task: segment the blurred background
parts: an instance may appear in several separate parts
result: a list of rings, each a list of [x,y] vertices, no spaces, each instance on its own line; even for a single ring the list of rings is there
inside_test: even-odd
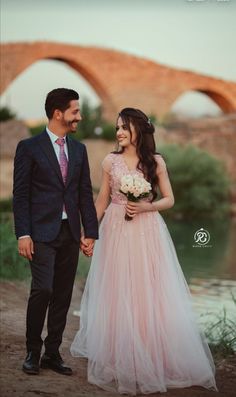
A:
[[[175,207],[162,213],[172,236],[182,268],[192,291],[200,322],[206,330],[216,323],[219,316],[226,310],[227,316],[223,328],[212,327],[208,337],[215,341],[228,335],[228,349],[235,345],[235,339],[229,331],[230,322],[235,321],[236,275],[236,227],[235,223],[236,207],[236,167],[235,163],[236,143],[236,54],[235,47],[236,27],[235,23],[236,1],[158,0],[133,0],[114,2],[107,0],[43,0],[39,1],[21,0],[1,0],[2,93],[0,114],[1,126],[0,142],[1,166],[0,182],[1,234],[1,277],[7,279],[29,279],[28,265],[17,254],[16,243],[13,233],[11,207],[13,159],[18,140],[40,133],[46,124],[44,105],[46,94],[54,88],[63,86],[79,91],[83,119],[75,138],[84,141],[88,150],[95,198],[99,189],[101,174],[100,164],[105,155],[115,149],[115,125],[117,112],[124,106],[135,106],[145,111],[155,124],[157,151],[162,153],[166,160],[176,200]],[[89,261],[81,256],[77,278],[85,280],[89,267]],[[205,244],[198,244],[195,237],[202,228],[211,239]]]

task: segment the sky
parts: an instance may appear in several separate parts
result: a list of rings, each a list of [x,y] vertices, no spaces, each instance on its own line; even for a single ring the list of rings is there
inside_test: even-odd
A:
[[[236,81],[236,0],[98,0],[1,0],[1,43],[9,42],[52,41],[64,43],[115,49],[146,58],[168,66],[197,72],[214,77]],[[99,104],[100,100],[93,88],[79,75],[66,65],[55,61],[43,60],[32,65],[15,80],[4,93],[1,98],[1,106],[7,105],[14,109],[20,118],[34,119],[44,117],[44,102],[47,92],[56,87],[65,86],[78,89],[82,101],[87,97],[93,106]],[[177,110],[196,115],[206,112],[213,113],[218,112],[218,108],[208,99],[200,94],[187,93],[177,101],[172,110]]]

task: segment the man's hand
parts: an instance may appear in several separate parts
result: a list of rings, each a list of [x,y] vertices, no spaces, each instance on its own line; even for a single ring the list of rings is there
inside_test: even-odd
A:
[[[32,261],[32,256],[34,253],[34,245],[32,240],[31,237],[25,237],[18,239],[18,251],[20,255]]]
[[[81,236],[80,244],[80,248],[86,256],[91,257],[93,253],[93,251],[95,240],[90,238],[87,238],[83,236]]]

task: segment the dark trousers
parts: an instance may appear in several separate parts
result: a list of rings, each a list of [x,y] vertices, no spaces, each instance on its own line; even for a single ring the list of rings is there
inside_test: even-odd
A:
[[[48,334],[44,342],[45,346],[45,351],[49,354],[58,352],[59,347],[62,341],[62,337],[66,322],[67,313],[70,305],[78,261],[79,253],[79,243],[74,240],[69,227],[68,220],[62,221],[60,232],[54,241],[48,243],[34,242],[34,253],[31,265],[32,280],[30,296],[28,301],[27,316],[26,345],[28,351],[33,351],[37,352],[41,351],[43,342],[41,336],[45,320],[47,309],[48,313],[47,322]]]

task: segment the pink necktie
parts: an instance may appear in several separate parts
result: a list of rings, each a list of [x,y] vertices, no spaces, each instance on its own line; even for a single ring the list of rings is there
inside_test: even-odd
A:
[[[68,162],[64,149],[65,139],[63,138],[58,138],[56,141],[60,148],[59,157],[59,162],[62,176],[64,184],[66,183],[67,174],[68,170]]]

